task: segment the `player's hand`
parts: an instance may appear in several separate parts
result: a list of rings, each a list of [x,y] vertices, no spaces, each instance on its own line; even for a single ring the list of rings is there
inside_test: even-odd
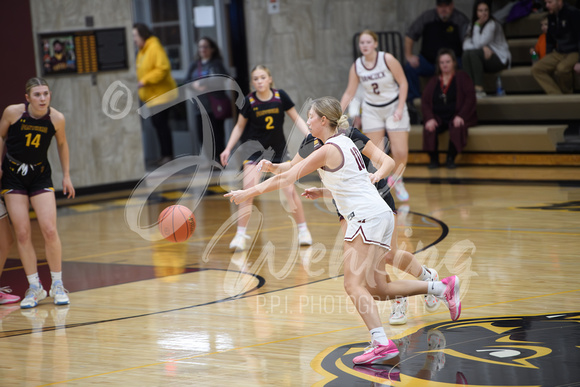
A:
[[[220,161],[223,166],[225,166],[228,164],[228,160],[230,155],[230,150],[226,149],[220,154]]]
[[[306,189],[305,190],[301,195],[309,199],[314,200],[319,198],[323,196],[323,189],[317,187],[314,187]]]
[[[265,173],[270,172],[274,172],[273,164],[271,161],[263,159],[263,160],[260,161],[257,166],[257,171],[260,172]]]
[[[241,203],[245,201],[249,198],[247,194],[246,190],[237,190],[224,194],[224,197],[228,197],[230,198],[230,202],[234,202],[234,203],[239,205]]]
[[[397,109],[393,115],[393,118],[395,122],[397,122],[401,120],[403,115],[402,108],[401,110]]]
[[[377,172],[373,173],[369,173],[369,177],[372,184],[376,184],[377,182],[381,180],[381,178],[378,174]]]
[[[65,194],[69,199],[75,197],[75,190],[70,179],[70,177],[64,177],[62,182],[63,188],[63,194]]]

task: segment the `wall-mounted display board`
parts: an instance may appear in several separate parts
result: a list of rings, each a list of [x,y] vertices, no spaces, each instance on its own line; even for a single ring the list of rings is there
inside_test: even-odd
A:
[[[111,29],[104,29],[63,32],[45,33],[39,34],[39,40],[43,75],[78,74],[93,73],[124,69],[128,68],[127,46],[125,28],[113,28]]]

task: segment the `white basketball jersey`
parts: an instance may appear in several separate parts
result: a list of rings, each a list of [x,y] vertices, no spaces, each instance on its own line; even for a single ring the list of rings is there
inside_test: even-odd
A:
[[[359,79],[360,84],[364,87],[365,93],[364,101],[377,105],[382,105],[392,101],[399,96],[399,87],[395,80],[386,63],[385,56],[385,52],[378,51],[376,62],[372,68],[365,67],[364,62],[364,57],[359,57],[355,62],[355,71]]]
[[[347,220],[355,219],[363,219],[384,212],[392,212],[380,195],[375,187],[371,182],[361,154],[356,146],[351,139],[344,135],[340,134],[327,140],[326,145],[336,146],[343,156],[343,164],[334,170],[330,170],[327,168],[318,169],[322,181],[325,187],[331,191],[337,207],[339,211]]]

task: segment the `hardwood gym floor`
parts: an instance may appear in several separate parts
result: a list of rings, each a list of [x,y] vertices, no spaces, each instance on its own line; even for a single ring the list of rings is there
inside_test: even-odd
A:
[[[344,293],[340,268],[342,245],[338,223],[333,209],[321,202],[303,201],[315,245],[298,248],[292,219],[281,206],[278,192],[257,199],[249,230],[255,244],[248,253],[232,253],[227,247],[235,232],[235,208],[220,194],[235,181],[235,175],[176,175],[166,181],[162,175],[153,173],[137,190],[79,197],[73,201],[59,200],[58,223],[64,251],[64,283],[70,292],[71,306],[56,307],[49,297],[32,310],[20,310],[18,305],[0,305],[1,386],[69,385],[210,386],[220,385],[259,386],[479,385],[484,386],[577,385],[580,381],[580,286],[577,280],[580,276],[580,173],[573,167],[464,167],[431,171],[422,166],[410,166],[405,173],[411,200],[399,216],[398,247],[417,252],[417,258],[444,276],[458,274],[462,281],[463,309],[460,321],[451,322],[445,306],[433,313],[425,311],[421,297],[410,297],[407,325],[389,326],[390,304],[379,304],[386,332],[400,345],[400,355],[388,364],[369,367],[353,367],[352,360],[367,344],[369,334]],[[180,203],[194,209],[198,228],[186,243],[176,244],[160,240],[154,226],[158,213],[181,198]],[[23,297],[27,282],[14,247],[1,281]],[[48,288],[50,280],[38,229],[33,229],[43,282]],[[310,177],[298,184],[298,190],[318,183]],[[389,269],[396,279],[409,276]]]

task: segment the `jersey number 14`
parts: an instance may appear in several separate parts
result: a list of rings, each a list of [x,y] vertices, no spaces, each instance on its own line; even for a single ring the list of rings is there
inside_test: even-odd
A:
[[[34,135],[34,138],[32,133],[30,133],[25,135],[26,139],[27,139],[26,144],[27,147],[33,146],[37,148],[39,147],[41,138],[41,135],[39,134]]]

